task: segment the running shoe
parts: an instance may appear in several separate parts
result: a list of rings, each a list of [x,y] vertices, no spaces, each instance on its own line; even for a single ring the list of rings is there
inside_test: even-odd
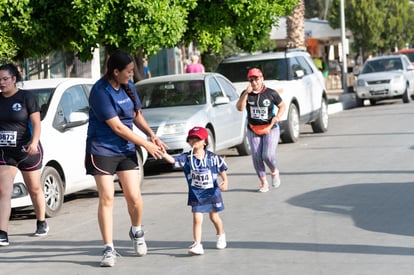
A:
[[[259,185],[261,186],[260,187],[258,191],[262,193],[268,192],[269,190],[269,184],[267,183],[263,183]]]
[[[46,236],[49,230],[49,227],[46,221],[37,221],[37,228],[34,234],[34,236],[38,236],[38,237],[42,236]]]
[[[8,246],[9,244],[8,236],[7,232],[6,232],[2,230],[0,230],[0,246]]]
[[[103,252],[103,257],[100,263],[100,266],[103,267],[112,267],[115,265],[117,256],[121,256],[116,252],[116,250],[109,246],[106,246]]]
[[[189,249],[188,253],[192,255],[202,255],[204,254],[204,250],[202,245],[203,244],[199,243],[194,242],[189,248]]]
[[[271,175],[272,181],[272,186],[273,188],[277,188],[279,187],[281,183],[279,173],[274,174],[276,175]]]
[[[135,235],[132,232],[132,228],[131,226],[129,233],[129,235],[133,243],[134,250],[138,257],[139,256],[143,256],[147,254],[147,246],[144,237],[144,231],[142,230],[136,232]]]
[[[217,239],[216,246],[217,249],[222,249],[226,248],[227,244],[226,239],[226,237],[224,233],[220,235],[217,235]]]

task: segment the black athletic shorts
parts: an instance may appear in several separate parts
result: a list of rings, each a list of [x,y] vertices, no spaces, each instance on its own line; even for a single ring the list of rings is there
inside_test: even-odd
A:
[[[42,165],[43,155],[43,149],[40,143],[38,145],[38,152],[40,153],[34,155],[30,155],[26,152],[26,148],[20,147],[0,147],[0,165],[6,165],[18,167],[17,168],[22,171],[33,171],[41,169]]]
[[[138,162],[136,154],[134,154],[127,156],[114,157],[102,156],[90,154],[86,154],[85,159],[85,163],[86,173],[90,175],[113,175],[118,171],[135,170],[139,170]]]

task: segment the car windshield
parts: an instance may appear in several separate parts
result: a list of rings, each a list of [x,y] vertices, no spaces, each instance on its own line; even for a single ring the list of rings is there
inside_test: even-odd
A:
[[[366,73],[370,73],[383,72],[397,70],[402,70],[403,68],[402,64],[401,59],[397,58],[391,58],[387,59],[369,60],[368,60],[364,66],[362,73],[362,74]]]
[[[42,121],[47,112],[50,102],[55,90],[54,88],[47,88],[43,89],[38,89],[30,90],[35,96],[37,102],[40,108],[41,119]]]
[[[230,63],[222,63],[217,67],[217,72],[222,74],[227,77],[230,81],[235,82],[241,82],[248,81],[246,77],[249,69],[254,68],[260,68],[263,74],[265,80],[288,80],[288,68],[286,63],[286,59],[273,59],[271,60],[259,60],[242,62]]]
[[[190,80],[186,81],[166,82],[157,83],[153,83],[141,85],[137,85],[137,90],[143,109],[148,108],[170,107],[179,106],[198,105],[207,103],[206,102],[204,86],[204,81],[200,80]]]

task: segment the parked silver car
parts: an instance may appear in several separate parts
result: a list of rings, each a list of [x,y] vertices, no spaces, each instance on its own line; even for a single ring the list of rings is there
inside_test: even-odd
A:
[[[169,146],[168,152],[173,155],[179,154],[190,149],[186,139],[189,129],[195,126],[202,126],[208,129],[209,135],[209,149],[213,151],[227,148],[236,147],[239,155],[250,155],[250,148],[246,136],[246,113],[238,111],[235,106],[239,97],[233,84],[225,77],[217,73],[203,73],[201,74],[184,74],[155,77],[138,82],[136,86],[142,105],[144,115],[149,125],[159,138]],[[154,160],[149,157],[147,163]]]
[[[389,55],[385,56],[375,57],[366,61],[362,69],[361,73],[357,76],[357,80],[354,89],[356,93],[357,103],[358,106],[363,106],[365,98],[370,101],[371,105],[375,105],[377,101],[381,100],[397,98],[402,98],[404,103],[408,103],[413,99],[414,87],[414,68],[407,56],[403,55]]]

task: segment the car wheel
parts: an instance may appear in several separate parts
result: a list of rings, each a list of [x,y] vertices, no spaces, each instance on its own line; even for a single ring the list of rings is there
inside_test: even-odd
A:
[[[137,149],[136,151],[137,158],[138,162],[139,171],[139,177],[138,181],[141,191],[143,186],[144,180],[144,167],[143,160],[141,154]],[[120,180],[118,179],[117,179],[119,187],[122,191],[122,184]]]
[[[299,113],[297,108],[295,104],[291,104],[288,110],[287,127],[281,137],[282,140],[287,143],[292,143],[296,142],[299,138],[300,132],[300,128]]]
[[[57,216],[60,211],[64,201],[64,192],[63,183],[60,175],[56,169],[50,166],[46,166],[43,171],[41,177],[41,184],[42,182],[45,197],[46,207],[46,217],[50,218],[51,217]]]
[[[250,143],[248,142],[247,133],[247,127],[243,127],[245,128],[244,133],[243,142],[237,146],[236,147],[237,150],[239,155],[242,156],[250,155],[251,153]]]
[[[323,133],[327,131],[328,129],[328,118],[329,120],[328,111],[328,107],[327,103],[325,99],[322,99],[321,105],[321,109],[319,111],[318,117],[315,121],[311,123],[312,128],[314,133]]]
[[[411,98],[408,91],[408,88],[406,88],[402,98],[404,104],[405,103],[409,103],[411,100]]]
[[[215,152],[215,140],[211,130],[208,128],[206,128],[208,133],[208,144],[207,149],[213,152]]]

